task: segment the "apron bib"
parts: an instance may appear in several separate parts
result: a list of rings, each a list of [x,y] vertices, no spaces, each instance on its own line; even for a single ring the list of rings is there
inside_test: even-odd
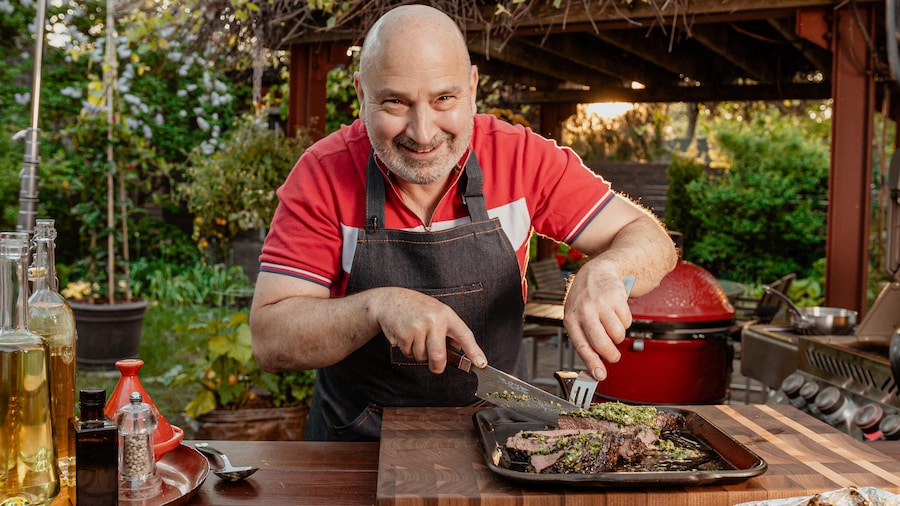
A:
[[[522,319],[524,304],[521,294],[521,276],[515,252],[501,228],[499,219],[488,217],[482,186],[482,170],[473,151],[459,180],[471,222],[448,230],[420,232],[384,229],[385,201],[385,184],[383,175],[370,154],[367,170],[366,227],[360,231],[347,289],[347,295],[376,287],[401,286],[432,296],[454,309],[472,331],[492,366],[524,378],[527,374],[522,336]],[[475,403],[476,377],[449,365],[441,375],[431,373],[426,364],[417,364],[400,354],[399,349],[391,348],[384,334],[379,334],[339,363],[319,370],[307,433],[307,440],[377,441],[380,437],[382,408],[416,406],[463,406]]]

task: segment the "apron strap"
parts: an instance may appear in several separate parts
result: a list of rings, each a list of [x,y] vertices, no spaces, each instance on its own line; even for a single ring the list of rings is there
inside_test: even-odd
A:
[[[365,229],[366,233],[372,233],[383,227],[385,222],[385,188],[384,177],[375,160],[373,149],[368,158],[367,167],[365,222]],[[461,180],[463,204],[467,207],[472,222],[489,221],[483,189],[483,173],[474,151],[470,151]]]
[[[365,229],[366,233],[373,233],[381,227],[384,227],[385,219],[385,190],[384,177],[375,160],[374,153],[371,149],[367,164],[366,197],[366,206],[365,210],[366,214]]]
[[[468,210],[472,222],[480,222],[489,220],[487,211],[485,198],[483,192],[483,173],[474,151],[470,151],[463,174],[463,180],[462,199]]]

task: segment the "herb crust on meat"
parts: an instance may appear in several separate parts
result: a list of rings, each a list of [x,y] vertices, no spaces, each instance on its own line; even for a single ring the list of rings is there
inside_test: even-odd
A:
[[[682,415],[646,406],[632,406],[614,402],[591,405],[592,408],[560,413],[558,430],[521,431],[507,439],[506,448],[515,460],[527,463],[528,471],[538,473],[592,473],[613,471],[622,464],[629,464],[646,456],[660,454],[659,435],[663,432],[676,430],[684,426],[684,420]],[[668,443],[663,454],[675,449]]]

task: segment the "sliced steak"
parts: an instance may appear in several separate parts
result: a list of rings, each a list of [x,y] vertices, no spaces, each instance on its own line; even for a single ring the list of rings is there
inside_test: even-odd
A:
[[[558,425],[560,429],[594,430],[606,432],[616,432],[633,437],[646,449],[654,448],[660,432],[676,430],[684,426],[684,420],[682,415],[678,413],[657,410],[656,408],[643,406],[630,406],[619,403],[594,404],[590,409],[563,413],[558,417]]]
[[[543,452],[555,445],[559,437],[577,435],[581,431],[575,430],[549,430],[545,431],[521,431],[507,439],[506,445],[508,449],[514,450],[530,454],[535,453]]]
[[[661,432],[670,432],[680,430],[685,427],[685,417],[680,413],[668,411],[657,411],[656,418],[656,422]]]
[[[629,461],[637,455],[636,440],[631,436],[616,432],[600,432],[593,430],[556,430],[554,431],[522,431],[508,438],[506,446],[514,460],[528,463],[530,472],[559,474],[572,473],[593,473],[614,471],[621,460]]]

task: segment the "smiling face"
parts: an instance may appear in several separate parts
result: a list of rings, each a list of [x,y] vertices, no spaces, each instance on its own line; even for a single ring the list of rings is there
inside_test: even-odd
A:
[[[372,29],[364,44],[359,73],[355,77],[355,85],[361,106],[360,115],[367,127],[369,138],[377,155],[394,174],[407,181],[418,184],[430,184],[441,180],[453,169],[468,147],[472,133],[478,70],[470,64],[464,39],[453,21],[441,12],[421,4],[394,9],[383,17]]]

